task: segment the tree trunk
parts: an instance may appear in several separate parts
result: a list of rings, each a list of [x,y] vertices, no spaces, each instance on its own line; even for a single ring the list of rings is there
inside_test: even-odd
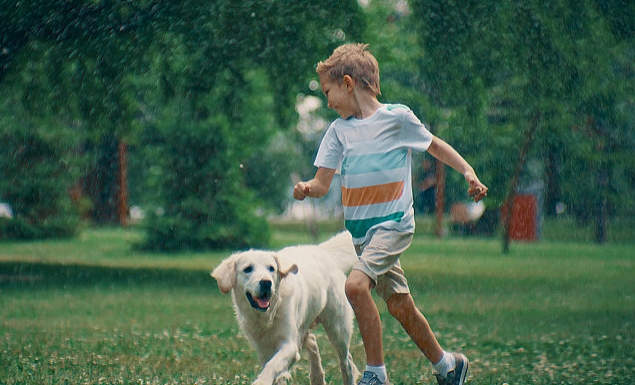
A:
[[[96,225],[127,225],[127,202],[128,196],[127,189],[126,160],[127,148],[125,144],[112,135],[106,135],[101,141],[97,148],[97,162],[88,172],[83,179],[83,191],[90,199],[92,203],[92,218]]]
[[[439,161],[435,161],[436,167],[436,171],[435,175],[436,179],[436,202],[435,206],[436,220],[435,235],[439,238],[443,237],[444,233],[443,228],[443,222],[445,210],[445,198],[446,176],[445,167],[444,163]]]
[[[561,198],[559,175],[558,168],[560,164],[556,159],[556,153],[552,147],[547,149],[545,173],[546,177],[545,213],[548,217],[555,217],[557,214],[557,205]]]
[[[536,112],[525,134],[524,142],[520,150],[519,156],[510,182],[509,189],[504,205],[506,209],[502,218],[503,230],[503,253],[509,253],[510,235],[511,221],[513,204],[519,179],[526,162],[526,157],[533,142],[533,137],[539,126],[541,118],[541,112]]]
[[[595,241],[599,244],[605,244],[607,240],[607,232],[606,228],[607,220],[607,213],[608,201],[607,197],[608,179],[608,173],[604,170],[600,170],[597,176],[598,188],[599,192],[596,204],[596,222]]]
[[[118,172],[118,212],[119,222],[122,227],[126,227],[128,224],[128,199],[127,176],[127,144],[123,141],[120,140],[118,146],[118,165],[119,163]]]

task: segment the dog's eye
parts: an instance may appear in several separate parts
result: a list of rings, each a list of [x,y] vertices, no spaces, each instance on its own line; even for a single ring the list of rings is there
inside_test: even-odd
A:
[[[245,267],[243,270],[244,273],[247,274],[252,273],[253,271],[253,266],[250,265],[250,266]]]
[[[268,269],[270,272],[275,272],[275,267],[271,265],[270,265]]]

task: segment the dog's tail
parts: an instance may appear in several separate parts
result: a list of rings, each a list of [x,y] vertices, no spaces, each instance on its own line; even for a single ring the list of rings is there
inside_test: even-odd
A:
[[[355,249],[352,242],[352,235],[347,231],[342,231],[329,239],[321,243],[319,246],[330,252],[330,253],[336,261],[338,266],[345,272],[349,272],[353,265],[358,259]]]

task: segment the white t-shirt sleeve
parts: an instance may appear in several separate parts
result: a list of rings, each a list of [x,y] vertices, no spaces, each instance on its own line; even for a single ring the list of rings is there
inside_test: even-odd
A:
[[[318,150],[314,164],[314,166],[319,167],[340,170],[343,159],[343,146],[338,137],[334,128],[335,121],[327,130],[322,140]]]
[[[405,147],[411,148],[413,151],[422,152],[427,150],[432,142],[433,136],[427,128],[411,110],[402,112],[402,121],[401,140]]]

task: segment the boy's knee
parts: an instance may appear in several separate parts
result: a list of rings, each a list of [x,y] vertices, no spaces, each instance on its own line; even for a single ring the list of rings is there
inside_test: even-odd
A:
[[[345,292],[347,297],[349,301],[354,300],[358,297],[367,293],[371,290],[373,282],[369,277],[360,271],[353,270],[346,281],[345,286]]]
[[[345,285],[345,290],[346,296],[349,300],[350,301],[353,297],[353,299],[358,296],[365,291],[363,286],[360,282],[356,281],[352,281],[348,280]]]

